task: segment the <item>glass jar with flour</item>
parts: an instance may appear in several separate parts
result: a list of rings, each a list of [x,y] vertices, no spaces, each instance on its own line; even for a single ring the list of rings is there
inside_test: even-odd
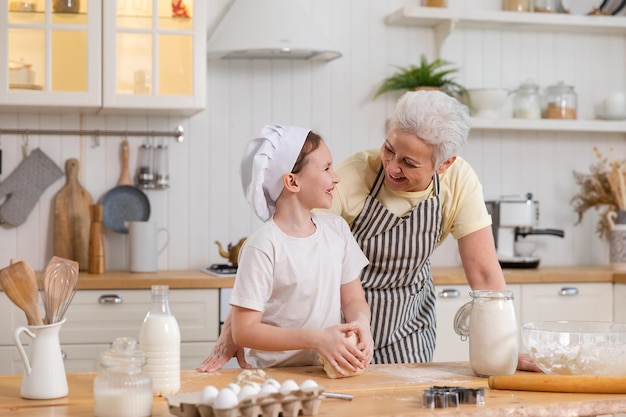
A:
[[[469,337],[470,366],[476,375],[484,377],[496,375],[513,375],[517,367],[518,357],[518,327],[513,302],[513,293],[509,291],[500,291],[478,290],[470,293],[472,300],[460,308],[456,314],[454,324],[455,330],[464,340]]]
[[[526,80],[514,91],[513,102],[513,114],[514,118],[531,119],[540,119],[542,115],[542,105],[541,96],[539,92],[539,86],[531,80]]]

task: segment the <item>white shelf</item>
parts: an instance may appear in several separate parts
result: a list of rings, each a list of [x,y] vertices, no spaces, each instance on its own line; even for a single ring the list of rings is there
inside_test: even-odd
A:
[[[409,25],[429,27],[449,26],[454,27],[489,29],[524,30],[559,32],[577,32],[626,35],[626,17],[620,16],[611,16],[595,15],[589,16],[573,15],[562,13],[532,13],[501,11],[477,10],[479,11],[428,7],[415,7],[407,6],[387,16],[386,23],[392,25]]]
[[[626,121],[598,120],[566,120],[544,119],[501,119],[471,118],[472,129],[477,130],[506,130],[529,131],[554,131],[565,132],[626,133]]]

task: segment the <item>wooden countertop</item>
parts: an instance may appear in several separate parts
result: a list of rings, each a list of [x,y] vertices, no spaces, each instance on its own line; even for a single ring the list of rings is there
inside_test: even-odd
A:
[[[625,395],[599,394],[573,394],[494,390],[488,388],[486,379],[474,376],[467,362],[442,363],[391,365],[371,365],[361,376],[344,379],[328,379],[321,367],[281,368],[265,369],[268,376],[281,382],[291,378],[298,384],[309,378],[313,379],[327,391],[349,393],[355,395],[352,401],[324,398],[316,415],[337,417],[348,416],[371,417],[393,416],[397,417],[466,415],[475,416],[560,416],[608,414],[626,412],[626,399]],[[68,377],[69,397],[52,400],[26,400],[19,397],[21,375],[0,375],[0,416],[25,417],[93,417],[93,380],[96,373],[69,373]],[[485,388],[485,406],[463,404],[458,408],[452,408],[431,410],[422,407],[422,391],[434,385],[459,386],[470,388]],[[221,389],[239,375],[241,369],[226,369],[210,375],[189,370],[181,372],[181,393],[199,391],[209,384]],[[164,417],[171,416],[165,399],[156,397],[154,401],[152,417]]]
[[[165,284],[174,289],[195,288],[205,289],[232,288],[234,281],[234,276],[217,276],[198,270],[173,270],[171,271],[160,271],[153,273],[133,273],[125,271],[111,271],[100,275],[81,272],[79,276],[78,289],[87,290],[132,289],[148,289],[154,284]],[[626,272],[616,273],[608,266],[570,266],[566,267],[541,267],[537,269],[504,269],[506,283],[513,284],[533,283],[598,282],[613,282],[626,283]],[[467,283],[463,269],[459,267],[433,267],[432,272],[435,285],[459,285]]]

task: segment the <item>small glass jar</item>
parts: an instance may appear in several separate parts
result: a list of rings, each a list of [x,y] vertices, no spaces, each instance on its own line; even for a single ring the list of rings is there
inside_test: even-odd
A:
[[[549,119],[577,119],[577,95],[573,86],[567,85],[562,81],[546,88],[544,98],[543,117]]]
[[[513,118],[532,119],[540,119],[542,116],[542,108],[541,96],[539,92],[539,86],[531,80],[525,80],[514,92],[515,94],[513,98]]]
[[[529,12],[531,9],[531,0],[504,0],[503,5],[503,9],[507,11],[525,12]]]
[[[558,12],[558,8],[559,2],[558,0],[533,0],[533,11],[536,12],[550,13],[554,13]]]
[[[470,365],[475,374],[482,377],[497,375],[512,375],[516,371],[518,359],[518,327],[513,302],[513,293],[509,291],[476,290],[470,293],[472,300],[464,305],[457,311],[454,322],[455,331],[464,339],[469,338]]]
[[[152,384],[150,376],[142,371],[142,367],[146,362],[146,355],[137,348],[137,340],[127,337],[120,337],[115,339],[111,348],[102,354],[101,361],[102,372],[94,379],[94,404],[96,417],[146,417],[151,416],[153,403]]]

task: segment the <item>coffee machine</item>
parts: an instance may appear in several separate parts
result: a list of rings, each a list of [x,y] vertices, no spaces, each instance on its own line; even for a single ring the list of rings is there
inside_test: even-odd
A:
[[[539,265],[540,259],[534,255],[536,243],[523,240],[527,235],[548,235],[564,237],[564,231],[557,229],[539,229],[534,227],[538,224],[539,212],[538,202],[534,201],[531,192],[524,195],[504,196],[499,200],[485,202],[488,210],[492,217],[492,228],[499,262],[502,268],[535,268]]]

